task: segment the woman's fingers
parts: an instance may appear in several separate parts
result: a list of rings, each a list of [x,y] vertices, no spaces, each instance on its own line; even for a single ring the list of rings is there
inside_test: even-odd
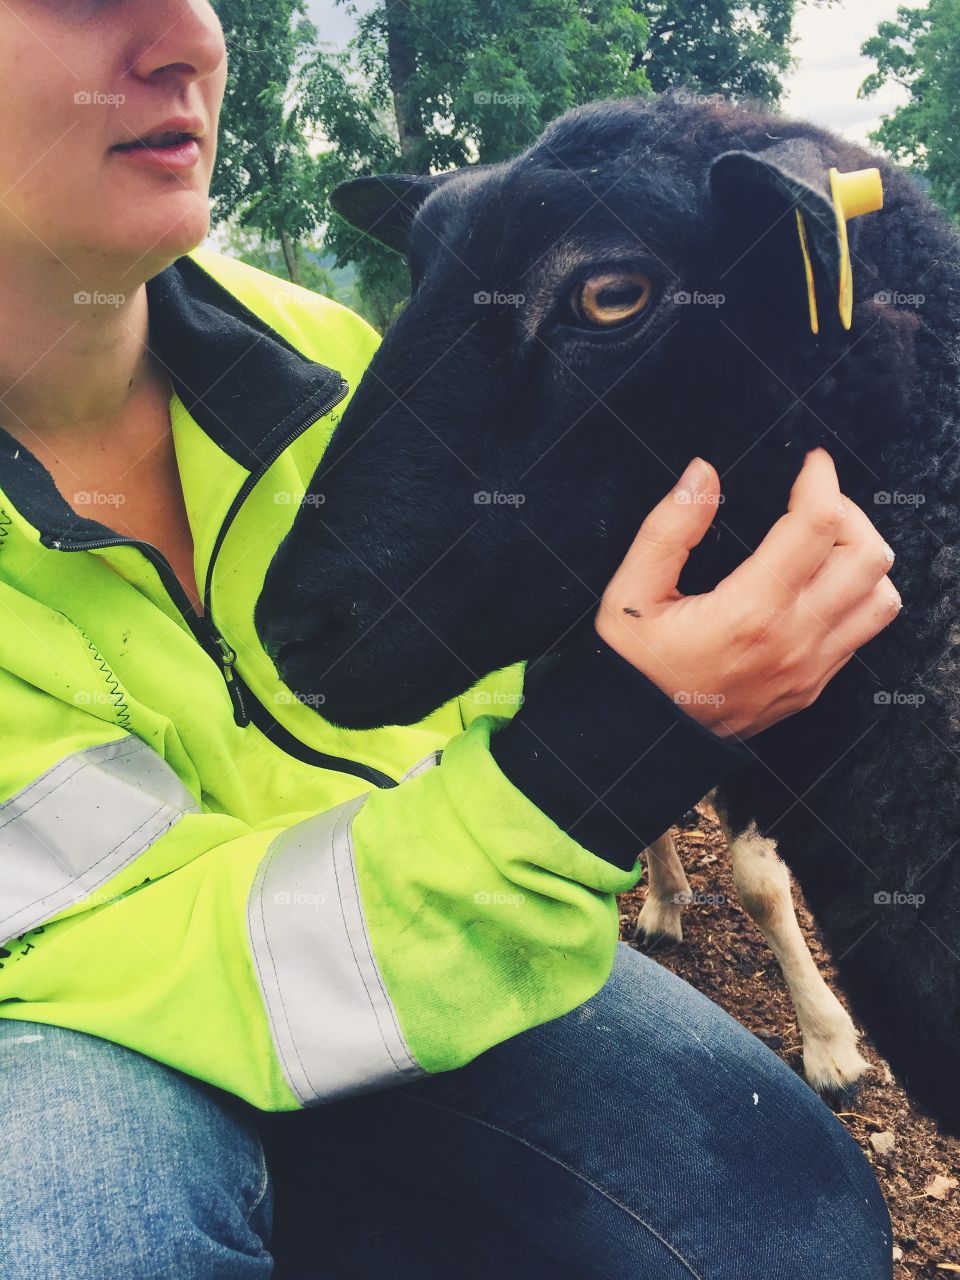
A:
[[[644,614],[651,606],[677,597],[677,582],[691,550],[702,540],[716,512],[720,490],[719,478],[715,469],[703,459],[695,458],[689,465],[676,485],[646,517],[623,561],[608,586],[605,596],[608,601]]]
[[[841,495],[833,461],[823,449],[817,449],[808,454],[791,494],[788,512],[774,524],[755,552],[716,588],[730,600],[731,609],[744,600],[770,614],[787,609],[821,566],[842,535],[842,528],[847,515],[847,507]]]
[[[838,549],[813,579],[803,595],[803,602],[826,626],[833,627],[839,624],[864,600],[868,598],[878,583],[887,577],[893,561],[879,538],[876,544],[866,543],[854,547]]]
[[[876,584],[886,577],[894,561],[894,553],[861,509],[849,499],[844,498],[847,513],[837,544],[811,579],[804,593],[804,602],[827,626],[834,626],[854,610],[869,596]]]
[[[834,463],[831,457],[823,447],[817,447],[807,453],[802,467],[792,487],[788,503],[788,514],[802,506],[809,506],[821,503],[831,507],[840,502],[842,496]]]
[[[891,561],[887,547],[864,513],[841,494],[832,461],[823,450],[809,454],[793,488],[788,513],[777,522],[755,552],[712,592],[682,598],[675,584],[689,553],[710,526],[720,491],[715,470],[695,462],[693,488],[678,487],[646,519],[626,559],[605,593],[594,622],[600,636],[669,695],[696,689],[712,696],[684,704],[690,715],[721,736],[749,736],[810,705],[830,678],[897,615],[900,600],[887,574]]]
[[[845,655],[849,657],[858,648],[872,639],[898,616],[902,606],[901,597],[889,577],[885,576],[831,629],[828,645],[824,647],[839,659]]]

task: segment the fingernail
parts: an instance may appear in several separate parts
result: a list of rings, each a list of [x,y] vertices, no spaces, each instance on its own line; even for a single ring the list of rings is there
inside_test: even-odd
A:
[[[699,457],[695,457],[688,465],[674,487],[673,492],[677,497],[689,500],[704,489],[710,478],[710,470],[706,463]]]
[[[884,542],[884,550],[889,563],[892,564],[895,559],[895,553],[890,545]]]

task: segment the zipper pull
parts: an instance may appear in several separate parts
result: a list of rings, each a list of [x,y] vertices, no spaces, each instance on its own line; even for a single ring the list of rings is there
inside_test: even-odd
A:
[[[221,669],[233,707],[235,723],[240,727],[246,727],[250,722],[250,718],[246,710],[235,670],[236,653],[208,618],[206,624],[212,647],[211,653]]]

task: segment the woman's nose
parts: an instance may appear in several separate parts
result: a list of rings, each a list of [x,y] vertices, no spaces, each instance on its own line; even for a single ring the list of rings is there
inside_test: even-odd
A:
[[[131,71],[143,79],[157,79],[162,76],[178,76],[187,82],[200,80],[216,73],[225,61],[226,50],[222,28],[217,14],[206,0],[144,0],[143,4],[135,6],[140,49],[131,66]]]

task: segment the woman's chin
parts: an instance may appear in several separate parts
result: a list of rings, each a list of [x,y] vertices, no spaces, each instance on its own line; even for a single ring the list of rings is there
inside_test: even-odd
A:
[[[102,263],[107,259],[119,263],[121,280],[148,279],[203,242],[210,227],[209,203],[205,193],[202,198],[192,193],[181,193],[190,196],[190,201],[175,197],[167,201],[158,200],[157,204],[164,207],[144,211],[144,216],[139,218],[128,212],[126,218],[116,222],[113,227],[102,225],[83,238],[84,258]]]
[[[171,262],[199,246],[208,234],[210,223],[209,206],[206,196],[196,208],[186,210],[183,217],[171,222],[161,222],[155,220],[154,225],[146,227],[146,234],[138,235],[139,253],[151,261],[161,261],[165,264]]]

